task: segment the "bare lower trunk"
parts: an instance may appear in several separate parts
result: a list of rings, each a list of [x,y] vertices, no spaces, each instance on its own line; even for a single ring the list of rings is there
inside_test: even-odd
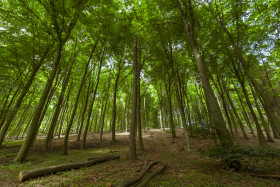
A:
[[[84,73],[82,79],[80,83],[79,89],[76,97],[75,104],[73,108],[73,109],[70,120],[69,125],[68,123],[67,128],[65,133],[63,149],[63,154],[66,155],[67,155],[67,151],[68,147],[67,148],[69,134],[72,127],[72,126],[75,116],[78,105],[79,97],[82,89],[85,82],[88,69],[89,64],[91,60],[97,45],[98,41],[98,39],[95,43],[94,47],[93,47],[90,55],[86,65]]]
[[[137,39],[135,36],[134,43],[134,48],[133,67],[133,91],[132,102],[131,119],[130,132],[130,136],[129,149],[130,157],[132,160],[136,160],[137,159],[136,150],[136,138],[137,120],[137,97],[138,93],[137,88],[138,88],[137,84],[138,80],[138,70],[137,51]]]
[[[41,125],[38,123],[44,106],[50,90],[54,79],[56,75],[58,67],[60,62],[63,44],[59,44],[56,58],[54,62],[53,61],[52,69],[44,89],[39,102],[36,108],[32,121],[30,125],[29,131],[26,138],[24,142],[14,161],[22,162],[25,160],[28,153],[36,137],[37,131],[39,129],[38,125]]]
[[[222,113],[218,104],[217,99],[214,94],[213,90],[211,87],[207,74],[206,68],[205,66],[202,58],[199,51],[198,46],[195,40],[194,19],[193,7],[190,0],[185,7],[177,0],[177,6],[182,16],[183,21],[188,38],[189,43],[191,47],[192,51],[198,70],[198,71],[206,99],[207,107],[209,114],[212,118],[215,128],[218,137],[221,144],[225,146],[231,146],[232,144],[232,140],[230,135],[228,131],[227,132],[226,124],[223,118]],[[189,14],[189,17],[186,16],[186,10]],[[184,11],[183,8],[187,8]]]

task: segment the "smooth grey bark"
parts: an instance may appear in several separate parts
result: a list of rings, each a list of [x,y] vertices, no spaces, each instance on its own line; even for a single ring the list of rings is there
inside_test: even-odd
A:
[[[251,82],[253,86],[258,93],[261,97],[263,101],[265,112],[266,110],[266,114],[269,120],[271,125],[276,131],[279,136],[280,134],[280,128],[279,121],[272,108],[270,104],[270,103],[274,103],[273,102],[270,96],[263,91],[260,85],[252,75],[249,70],[249,68],[244,57],[243,58],[243,53],[239,46],[237,44],[232,35],[224,24],[222,19],[218,19],[217,15],[215,15],[213,10],[211,4],[210,4],[208,9],[211,13],[216,21],[217,21],[224,31],[228,37],[235,52],[244,70],[246,75]],[[255,119],[253,115],[254,121]]]
[[[53,134],[58,121],[59,115],[61,110],[61,106],[63,102],[64,95],[69,81],[72,68],[73,64],[72,64],[70,68],[68,69],[65,77],[62,84],[62,89],[60,94],[59,99],[57,103],[55,111],[53,115],[49,130],[48,129],[48,134],[47,134],[44,146],[45,149],[49,147],[51,142],[52,137],[53,139]]]
[[[254,138],[256,137],[251,124],[249,119],[245,108],[243,104],[243,101],[240,95],[238,90],[233,83],[236,92],[239,99],[242,110],[242,113],[247,125],[249,128],[252,134],[253,139]]]
[[[183,4],[178,0],[176,0],[176,5],[180,12],[182,17],[185,29],[192,52],[193,55],[196,63],[202,84],[203,89],[205,94],[209,114],[212,118],[215,128],[218,137],[221,144],[225,146],[231,146],[233,142],[231,137],[228,131],[227,132],[226,124],[223,117],[218,103],[210,84],[208,77],[206,68],[202,58],[197,44],[195,40],[195,36],[194,17],[193,6],[191,1],[187,1],[189,2]]]
[[[59,64],[60,62],[63,45],[62,43],[58,45],[58,48],[55,61],[53,62],[52,69],[44,89],[39,102],[35,110],[35,112],[31,123],[29,129],[29,131],[25,140],[21,147],[21,148],[16,157],[13,161],[22,162],[25,160],[30,148],[34,142],[40,124],[38,123],[47,98],[52,85],[52,83],[56,75]]]
[[[93,47],[88,60],[85,68],[83,76],[81,80],[78,92],[76,96],[75,102],[71,116],[69,123],[68,125],[67,123],[67,128],[65,133],[63,149],[63,155],[67,155],[68,143],[68,139],[71,128],[75,117],[76,112],[78,105],[79,99],[81,92],[82,89],[85,82],[86,76],[88,71],[88,67],[94,53],[98,42],[98,39],[97,39]]]
[[[228,91],[225,89],[224,89],[226,93],[228,100],[231,106],[236,117],[239,124],[239,126],[241,129],[244,139],[248,139],[248,137],[246,133],[241,120],[238,113],[237,112],[237,111],[232,101]]]
[[[90,96],[90,95],[93,91],[93,84],[92,82],[94,81],[89,80],[88,86],[85,96],[85,100],[84,105],[82,110],[81,119],[79,123],[80,125],[76,128],[80,128],[78,130],[77,141],[80,141],[80,137],[83,129],[84,120],[86,112],[88,108],[88,104]]]
[[[142,132],[141,115],[141,90],[140,77],[140,73],[142,68],[140,66],[138,69],[138,78],[137,83],[138,85],[137,92],[138,90],[137,103],[138,101],[137,106],[137,121],[138,137],[137,135],[138,139],[139,150],[144,151],[144,146],[142,138]]]
[[[255,105],[259,114],[261,120],[267,137],[267,141],[270,142],[275,142],[270,134],[269,130],[268,125],[266,122],[262,113],[259,105],[258,102],[256,95],[252,86],[250,82],[249,81],[249,85],[254,99]]]
[[[232,137],[233,138],[234,138],[234,134],[233,132],[231,120],[229,115],[230,112],[227,106],[226,99],[224,95],[224,91],[223,93],[222,88],[220,83],[218,80],[218,85],[213,81],[214,84],[222,101],[222,104],[224,111],[228,124],[229,130]],[[218,86],[219,84],[219,88]]]
[[[172,143],[174,143],[174,139],[176,138],[175,128],[173,116],[172,104],[171,93],[170,88],[171,90],[170,78],[168,78],[168,84],[166,80],[165,85],[165,86],[167,97],[168,108],[169,118],[169,122],[170,122],[169,126],[171,130],[172,139]]]
[[[112,120],[112,125],[111,129],[112,135],[112,144],[115,144],[115,136],[116,126],[115,128],[116,124],[116,119],[117,103],[117,98],[118,86],[119,78],[121,73],[122,65],[121,66],[122,61],[120,60],[118,63],[118,71],[116,77],[114,89],[113,102]]]
[[[90,122],[90,121],[92,114],[93,107],[96,96],[97,91],[99,84],[100,74],[103,61],[103,59],[101,59],[100,62],[98,70],[97,78],[95,79],[97,79],[95,84],[94,93],[91,101],[89,105],[88,115],[85,128],[83,136],[83,140],[81,145],[81,149],[85,149],[86,145],[86,140],[88,129]]]
[[[111,75],[110,73],[109,78],[108,85],[106,94],[105,99],[104,110],[102,116],[103,117],[99,120],[102,120],[100,126],[101,124],[100,131],[100,141],[102,144],[102,139],[104,126],[104,122],[107,106],[107,104],[109,96],[109,91],[111,83],[110,79]],[[106,123],[107,125],[107,122]]]
[[[10,100],[5,112],[2,114],[2,118],[0,122],[0,126],[2,130],[1,131],[1,135],[3,130],[6,131],[5,134],[3,133],[4,135],[4,137],[7,131],[7,129],[5,129],[9,127],[10,126],[6,127],[5,127],[5,121],[9,121],[6,118],[8,114],[8,119],[10,115],[13,115],[13,111],[10,111],[10,109],[16,98],[18,93],[21,88],[21,85],[20,85],[15,92],[12,97],[11,100]]]
[[[253,119],[257,129],[257,133],[259,144],[260,146],[265,147],[267,146],[267,144],[265,140],[265,138],[261,129],[261,127],[259,123],[256,115],[254,111],[246,89],[244,81],[244,77],[241,77],[242,74],[239,72],[235,65],[233,61],[232,62],[233,68],[237,77],[237,78],[240,83],[242,90],[243,93],[248,107]]]
[[[0,118],[0,131],[5,121],[4,119],[6,118],[2,115],[5,114],[5,109],[11,94],[13,89],[11,88],[10,88],[7,95],[5,96],[6,98],[3,105],[1,109]]]

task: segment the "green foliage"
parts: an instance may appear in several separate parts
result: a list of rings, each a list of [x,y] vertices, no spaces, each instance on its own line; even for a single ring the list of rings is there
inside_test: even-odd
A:
[[[278,149],[273,148],[269,147],[264,149],[262,148],[258,148],[239,145],[237,145],[230,147],[226,147],[218,145],[213,146],[213,147],[205,149],[201,149],[199,150],[202,155],[211,157],[212,158],[220,159],[225,168],[229,169],[240,170],[243,164],[245,159],[254,159],[257,161],[255,162],[263,161],[267,161],[280,158],[280,150]]]

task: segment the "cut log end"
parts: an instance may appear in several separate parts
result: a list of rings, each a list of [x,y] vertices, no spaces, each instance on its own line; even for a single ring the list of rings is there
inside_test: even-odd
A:
[[[22,181],[23,176],[22,171],[19,173],[19,179],[18,177],[19,181]]]

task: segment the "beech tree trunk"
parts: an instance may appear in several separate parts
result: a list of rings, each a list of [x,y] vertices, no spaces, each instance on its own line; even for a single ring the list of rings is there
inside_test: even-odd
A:
[[[244,139],[248,139],[248,137],[246,133],[241,120],[238,113],[237,112],[235,107],[230,97],[229,92],[225,89],[226,94],[229,102],[231,106],[236,117],[239,124],[239,126],[241,129]]]
[[[86,140],[88,129],[89,126],[92,113],[92,111],[96,95],[97,89],[98,89],[100,74],[103,61],[103,59],[101,59],[100,62],[98,70],[97,79],[95,84],[96,84],[94,89],[94,93],[91,101],[89,105],[88,116],[86,123],[86,124],[83,136],[83,140],[81,145],[81,149],[85,149],[86,145]]]
[[[231,146],[233,142],[231,137],[228,131],[227,132],[226,124],[223,118],[222,113],[219,106],[216,98],[210,84],[207,73],[206,68],[198,48],[198,46],[195,40],[194,19],[193,7],[190,0],[184,5],[183,6],[179,0],[176,0],[177,6],[181,14],[190,46],[196,63],[197,65],[198,71],[204,92],[206,97],[207,107],[210,115],[211,115],[215,128],[218,137],[221,144],[225,146]],[[187,14],[189,15],[187,18]]]
[[[249,119],[245,108],[243,104],[243,101],[239,93],[239,92],[235,86],[234,85],[235,89],[235,90],[239,99],[241,107],[242,107],[242,113],[244,118],[246,122],[248,127],[249,127],[253,137],[254,138],[256,137],[251,124]]]
[[[104,126],[104,122],[107,106],[107,104],[109,96],[109,91],[111,83],[111,78],[110,80],[111,76],[111,74],[110,72],[109,79],[106,95],[105,98],[104,112],[103,110],[101,125],[100,132],[100,141],[102,144],[102,139]],[[107,125],[107,121],[106,119],[106,123]]]
[[[132,102],[131,117],[130,134],[129,149],[130,159],[135,160],[137,159],[136,150],[136,139],[137,121],[137,100],[138,92],[137,88],[138,88],[137,84],[138,80],[138,69],[137,50],[137,39],[135,36],[134,41],[134,47],[133,66],[133,89]]]
[[[140,82],[140,74],[141,70],[140,69],[142,68],[139,68],[138,75],[138,87],[137,89],[138,93],[137,100],[138,104],[137,102],[137,121],[138,137],[138,141],[139,149],[142,151],[144,151],[144,146],[142,138],[142,132],[141,115],[141,98],[140,85],[141,87]]]
[[[77,141],[80,141],[80,137],[83,129],[84,120],[86,112],[88,108],[88,103],[90,96],[90,95],[93,91],[93,89],[92,80],[89,80],[88,87],[88,88],[85,95],[86,98],[85,99],[84,106],[82,110],[81,119],[81,121],[77,124],[81,124],[76,128],[79,128],[77,137]]]
[[[168,77],[168,84],[166,81],[165,85],[167,97],[168,108],[169,110],[168,109],[169,117],[169,123],[170,121],[169,127],[171,130],[172,139],[172,143],[174,143],[174,140],[176,136],[175,129],[175,127],[173,117],[172,102],[171,97],[170,93],[171,95],[170,87],[171,87],[170,83],[170,79]]]
[[[112,134],[112,144],[115,144],[115,139],[116,123],[116,118],[117,104],[117,100],[118,84],[121,71],[122,65],[121,66],[122,61],[120,60],[118,63],[118,71],[116,77],[114,89],[113,103],[112,120],[112,126],[111,130]]]
[[[46,138],[44,147],[45,149],[49,147],[50,145],[51,140],[53,137],[54,130],[58,120],[61,109],[61,106],[63,102],[64,94],[66,90],[70,77],[71,72],[73,64],[72,64],[70,68],[68,70],[62,84],[62,89],[60,94],[59,99],[57,103],[55,111],[53,115],[49,130]]]
[[[63,155],[67,155],[68,141],[69,134],[73,123],[76,112],[78,105],[79,97],[82,89],[85,82],[86,77],[88,69],[89,64],[91,60],[97,45],[98,41],[99,40],[97,40],[94,45],[92,49],[91,53],[87,62],[84,73],[82,79],[80,83],[79,89],[77,94],[75,102],[71,116],[69,124],[68,123],[67,128],[65,133],[64,142],[63,151]]]
[[[251,74],[249,70],[249,68],[243,56],[242,51],[238,46],[234,39],[234,38],[225,25],[222,20],[223,19],[218,19],[217,15],[214,14],[211,4],[209,7],[209,10],[212,14],[214,18],[219,24],[222,28],[228,37],[235,52],[238,58],[241,63],[247,77],[248,77],[255,89],[261,97],[263,100],[264,108],[271,125],[276,130],[278,135],[280,135],[280,127],[278,119],[273,110],[270,104],[272,100],[271,101],[271,97],[264,92],[259,84]],[[253,115],[253,117],[255,121],[255,117]]]
[[[236,67],[234,63],[232,63],[234,70],[239,82],[240,82],[242,90],[243,93],[248,107],[254,121],[257,129],[257,133],[259,144],[260,146],[265,147],[267,146],[267,144],[265,140],[265,138],[261,129],[261,127],[259,123],[256,115],[254,111],[250,100],[249,99],[248,93],[245,86],[244,80],[245,79],[241,77],[240,73]]]
[[[54,79],[56,75],[58,67],[60,62],[63,45],[63,43],[59,44],[55,61],[53,62],[52,69],[44,89],[39,102],[37,106],[31,123],[29,129],[29,131],[25,140],[21,147],[21,148],[16,157],[14,160],[15,161],[21,162],[25,161],[27,155],[36,137],[37,131],[39,128],[40,123],[38,123],[47,98],[52,85]]]
[[[249,81],[249,83],[254,100],[255,104],[255,105],[257,109],[262,122],[263,126],[264,127],[267,138],[267,141],[270,142],[274,142],[273,138],[272,137],[270,134],[269,130],[268,125],[265,120],[263,115],[262,114],[261,109],[260,111],[260,106],[259,106],[257,98],[252,86],[250,83]]]
[[[224,113],[226,117],[228,124],[229,130],[232,138],[234,138],[233,129],[232,130],[232,125],[230,117],[230,111],[227,106],[226,99],[224,95],[224,91],[222,90],[223,88],[221,86],[219,79],[218,80],[219,88],[218,85],[217,86],[213,80],[215,87],[216,85],[216,89],[217,89],[219,94],[222,101],[222,105],[224,109]]]

